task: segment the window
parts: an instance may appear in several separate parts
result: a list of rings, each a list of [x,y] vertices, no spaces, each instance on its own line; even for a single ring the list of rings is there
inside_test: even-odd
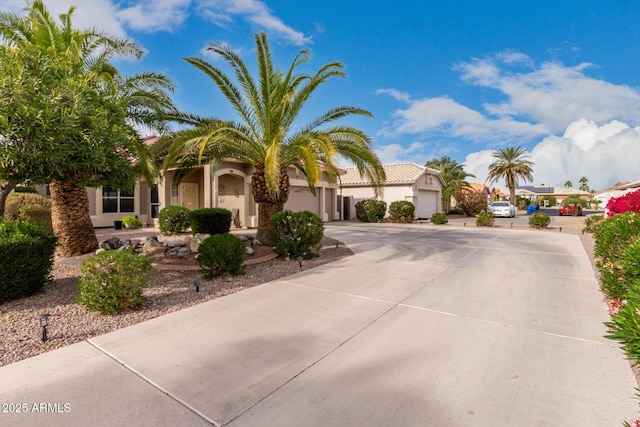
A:
[[[134,193],[132,192],[116,190],[109,187],[103,187],[102,191],[103,213],[130,213],[134,212]]]
[[[159,208],[159,197],[158,186],[154,184],[151,188],[150,193],[150,206],[151,218],[158,218]]]
[[[179,205],[179,185],[174,183],[172,183],[171,188],[171,205]]]

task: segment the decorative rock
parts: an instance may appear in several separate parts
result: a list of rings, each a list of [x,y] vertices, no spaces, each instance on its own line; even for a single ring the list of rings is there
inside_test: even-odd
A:
[[[188,248],[182,247],[181,249],[180,247],[177,253],[177,256],[181,258],[184,258],[188,256],[190,252]]]
[[[142,249],[144,253],[148,254],[154,252],[160,247],[160,243],[156,240],[151,239],[146,241]]]
[[[253,255],[254,251],[252,247],[247,246],[246,249],[246,254],[249,255]]]
[[[171,248],[178,247],[182,247],[186,245],[186,243],[184,240],[180,239],[170,239],[172,240],[168,240],[161,242],[166,246],[167,246]]]
[[[195,235],[186,239],[186,248],[187,248],[192,252],[198,252],[199,247],[202,242],[203,241],[207,238],[210,237],[210,234],[202,233],[196,233]]]
[[[254,238],[251,243],[251,244],[255,246],[255,245],[262,246],[262,244],[259,240]]]
[[[101,253],[107,251],[103,248],[100,248],[96,250],[95,253],[97,255]]]
[[[101,242],[100,241],[99,247],[106,250],[111,250],[118,249],[121,245],[120,239],[116,237],[112,237],[108,239]]]
[[[141,241],[142,240],[136,239],[132,240],[131,241],[131,246],[135,248],[139,245],[140,245]]]
[[[154,235],[152,236],[148,236],[146,239],[146,241],[150,241],[153,240],[157,242],[158,242],[158,237]]]

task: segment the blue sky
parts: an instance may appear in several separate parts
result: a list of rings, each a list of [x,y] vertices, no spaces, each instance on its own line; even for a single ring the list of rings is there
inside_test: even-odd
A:
[[[352,117],[343,122],[360,127],[373,138],[375,150],[384,163],[409,162],[421,163],[446,154],[464,165],[480,182],[485,180],[493,149],[523,144],[534,162],[534,185],[562,185],[569,180],[577,187],[579,178],[586,176],[592,189],[640,179],[640,30],[640,4],[636,1],[446,1],[364,2],[326,0],[322,2],[239,0],[44,0],[50,11],[59,14],[76,4],[75,22],[81,27],[96,26],[117,35],[136,39],[148,52],[140,62],[122,61],[117,64],[125,75],[150,70],[167,73],[179,86],[173,99],[185,111],[228,119],[235,117],[212,82],[180,57],[203,57],[223,67],[223,62],[204,51],[209,43],[225,43],[238,51],[249,65],[254,65],[253,34],[262,30],[269,35],[277,66],[287,68],[301,47],[313,50],[312,60],[303,70],[311,73],[330,61],[344,62],[348,78],[330,81],[320,88],[307,106],[303,119],[314,117],[337,105],[353,105],[370,110],[375,118]],[[1,8],[19,12],[24,6],[23,0],[5,0]]]

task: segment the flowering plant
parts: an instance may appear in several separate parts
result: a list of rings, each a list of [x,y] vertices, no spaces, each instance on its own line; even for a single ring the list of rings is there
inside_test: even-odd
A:
[[[629,212],[640,212],[640,190],[636,190],[638,191],[631,192],[618,197],[614,197],[609,200],[606,206],[607,211],[607,215],[610,217],[614,215]]]

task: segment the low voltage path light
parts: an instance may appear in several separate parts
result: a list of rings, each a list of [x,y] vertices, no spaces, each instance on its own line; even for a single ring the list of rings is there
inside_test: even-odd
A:
[[[302,256],[298,256],[296,259],[297,262],[298,260],[300,268],[302,268],[302,260],[303,260]]]
[[[39,323],[42,329],[42,341],[45,342],[47,341],[47,333],[48,319],[50,315],[49,313],[43,313],[38,315],[38,317]]]
[[[195,286],[196,292],[199,292],[200,288],[201,281],[196,279],[196,280],[193,281],[193,285]]]
[[[562,232],[562,227],[559,227],[559,232]]]

